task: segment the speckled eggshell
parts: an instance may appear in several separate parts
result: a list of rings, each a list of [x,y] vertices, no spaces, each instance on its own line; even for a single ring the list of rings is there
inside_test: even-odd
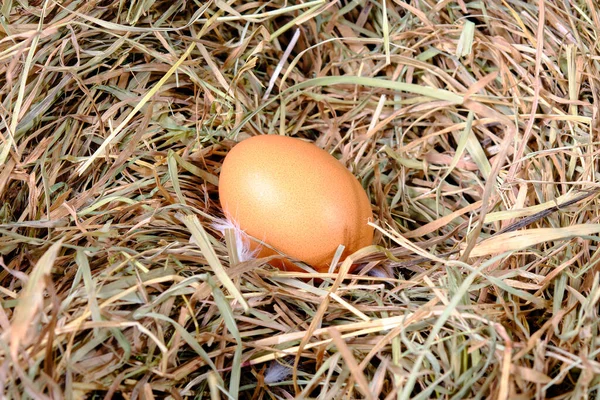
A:
[[[342,260],[349,254],[373,243],[373,228],[367,224],[372,218],[371,206],[367,195],[357,179],[333,156],[313,144],[299,139],[276,135],[260,135],[241,141],[230,150],[223,163],[219,180],[219,194],[221,204],[226,217],[249,235],[261,240],[291,258],[307,263],[320,272],[326,272],[339,245],[343,244],[345,248]],[[271,264],[286,270],[300,270],[295,265],[285,259]],[[276,254],[270,249],[260,246],[259,257]]]

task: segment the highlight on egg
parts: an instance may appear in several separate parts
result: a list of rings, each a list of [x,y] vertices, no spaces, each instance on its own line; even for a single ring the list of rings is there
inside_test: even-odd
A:
[[[260,135],[243,140],[231,149],[224,160],[219,176],[219,199],[227,220],[220,227],[221,231],[228,226],[235,227],[238,248],[242,248],[241,259],[281,255],[269,263],[283,270],[303,271],[287,258],[303,262],[320,272],[327,272],[339,245],[346,247],[340,261],[357,250],[372,244],[374,229],[368,223],[372,218],[371,204],[367,194],[356,177],[334,157],[316,145],[300,139],[277,135]]]

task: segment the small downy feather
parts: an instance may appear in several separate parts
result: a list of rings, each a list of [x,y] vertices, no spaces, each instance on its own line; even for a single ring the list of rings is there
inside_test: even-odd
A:
[[[255,257],[259,251],[258,249],[252,250],[250,247],[250,240],[244,231],[235,222],[228,219],[219,219],[211,225],[216,229],[224,236],[227,229],[233,229],[235,237],[237,253],[238,258],[240,262],[247,261],[255,258]]]
[[[271,362],[264,375],[264,383],[268,385],[276,383],[283,381],[292,374],[292,370],[291,366],[283,363],[282,361],[275,360]]]

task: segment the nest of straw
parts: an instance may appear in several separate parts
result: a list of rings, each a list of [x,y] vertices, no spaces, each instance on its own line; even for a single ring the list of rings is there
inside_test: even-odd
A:
[[[581,398],[598,393],[600,386],[598,203],[600,7],[594,0],[485,1],[481,2],[416,0],[287,2],[111,0],[7,0],[0,7],[0,388],[4,398],[335,399]],[[235,241],[215,228],[222,215],[217,194],[219,169],[227,151],[239,141],[256,134],[281,134],[309,139],[335,156],[357,176],[369,195],[378,227],[374,245],[356,256],[363,268],[352,274],[306,274],[279,272],[260,259],[234,260]]]

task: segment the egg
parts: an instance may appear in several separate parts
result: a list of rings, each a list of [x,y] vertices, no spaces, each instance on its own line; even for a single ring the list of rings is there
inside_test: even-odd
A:
[[[285,257],[306,263],[319,272],[327,272],[338,246],[346,246],[341,260],[357,250],[372,244],[374,229],[368,223],[372,218],[372,210],[368,196],[356,177],[334,157],[316,145],[300,139],[277,135],[260,135],[243,140],[232,148],[226,156],[221,168],[218,187],[221,206],[226,217],[231,223],[245,233],[249,246],[261,257],[282,254],[270,264],[287,271],[303,271]]]

